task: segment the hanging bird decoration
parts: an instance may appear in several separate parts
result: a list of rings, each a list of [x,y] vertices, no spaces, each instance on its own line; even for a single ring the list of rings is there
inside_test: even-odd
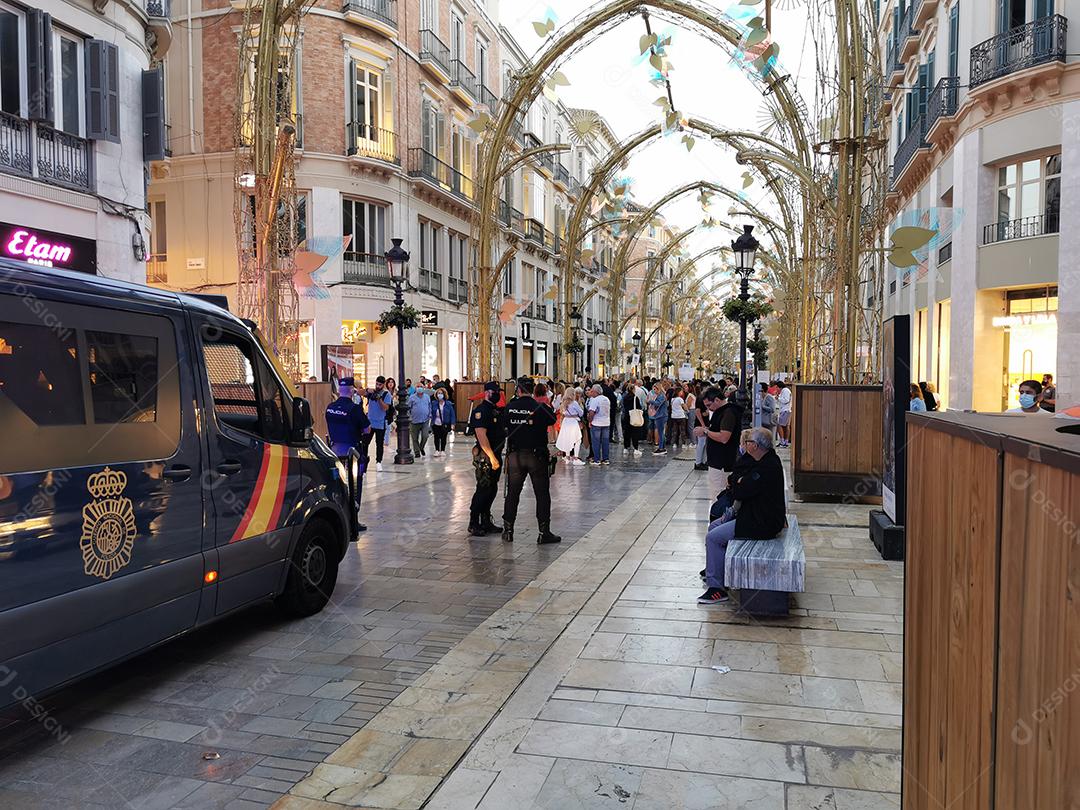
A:
[[[467,125],[470,129],[479,135],[483,135],[486,131],[492,120],[491,116],[489,114],[481,112]]]
[[[535,21],[532,23],[535,33],[542,39],[546,39],[556,28],[558,18],[554,11],[549,7],[544,16],[540,21]]]
[[[751,187],[754,182],[753,174],[749,171],[743,171],[742,178],[743,182],[742,187],[744,189]]]
[[[926,246],[938,234],[937,230],[912,226],[907,226],[899,228],[891,234],[891,247],[887,252],[887,259],[894,266],[904,268],[919,264],[919,259],[914,256],[914,252]]]

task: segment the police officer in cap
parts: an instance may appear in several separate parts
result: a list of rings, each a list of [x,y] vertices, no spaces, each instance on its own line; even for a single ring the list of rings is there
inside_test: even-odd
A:
[[[501,458],[505,437],[504,427],[501,421],[498,405],[501,395],[501,386],[496,382],[487,382],[483,388],[484,399],[474,408],[471,418],[471,423],[477,442],[472,451],[476,486],[470,509],[469,535],[476,536],[502,532],[503,528],[493,523],[491,509],[498,492],[498,484],[501,474]]]
[[[366,446],[363,438],[371,432],[371,426],[358,392],[355,391],[353,377],[340,379],[338,386],[338,398],[327,407],[326,418],[331,449],[344,463],[348,463],[349,451],[355,448],[360,456],[360,468],[356,483],[356,506],[359,511],[362,489],[363,475],[367,465]],[[363,532],[368,527],[358,523],[358,529]]]
[[[503,416],[508,441],[507,466],[507,489],[504,505],[503,519],[504,523],[503,541],[513,542],[513,533],[520,496],[526,477],[530,477],[534,491],[539,529],[538,544],[561,543],[561,538],[550,531],[550,515],[551,501],[549,488],[551,456],[548,447],[548,428],[555,424],[556,418],[551,408],[533,398],[534,382],[528,376],[517,380],[517,396],[506,405]]]

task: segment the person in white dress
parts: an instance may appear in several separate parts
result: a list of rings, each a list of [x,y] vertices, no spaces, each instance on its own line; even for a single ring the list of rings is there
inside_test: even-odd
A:
[[[565,454],[564,460],[573,465],[584,465],[584,461],[580,457],[580,447],[582,438],[581,419],[584,414],[584,410],[579,402],[576,390],[568,386],[565,390],[560,404],[561,424],[556,443],[557,449]]]

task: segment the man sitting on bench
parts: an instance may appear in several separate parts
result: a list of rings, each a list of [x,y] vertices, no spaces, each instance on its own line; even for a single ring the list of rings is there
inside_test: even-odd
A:
[[[735,538],[759,540],[774,539],[783,531],[786,520],[783,467],[773,447],[772,431],[762,428],[754,428],[743,446],[754,463],[732,474],[730,481],[733,497],[740,505],[735,520],[722,523],[713,521],[706,535],[706,591],[697,601],[701,604],[720,604],[729,600],[724,581],[725,556],[728,544]]]

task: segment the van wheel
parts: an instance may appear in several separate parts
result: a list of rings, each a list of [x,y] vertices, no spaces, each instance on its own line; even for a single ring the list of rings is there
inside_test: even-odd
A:
[[[289,562],[289,570],[284,591],[275,601],[277,607],[292,616],[303,617],[317,613],[327,604],[336,584],[340,551],[340,540],[332,526],[323,518],[314,518],[305,527]]]

